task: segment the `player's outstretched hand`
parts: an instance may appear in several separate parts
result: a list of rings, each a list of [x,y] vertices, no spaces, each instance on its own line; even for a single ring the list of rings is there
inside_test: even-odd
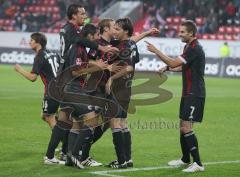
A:
[[[14,68],[15,70],[15,71],[19,72],[22,68],[21,65],[17,64],[16,64]]]
[[[156,35],[160,33],[160,31],[156,28],[152,28],[149,30],[149,34],[152,35]]]
[[[162,74],[167,71],[168,67],[166,66],[161,68],[160,68],[158,72],[160,74]]]
[[[147,44],[147,47],[148,51],[153,52],[151,53],[156,53],[158,50],[155,46],[147,41],[143,41]]]

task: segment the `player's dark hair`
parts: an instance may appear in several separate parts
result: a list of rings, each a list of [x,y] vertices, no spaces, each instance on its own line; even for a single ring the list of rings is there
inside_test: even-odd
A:
[[[36,41],[36,43],[39,43],[43,49],[46,48],[47,43],[47,39],[45,35],[43,33],[37,32],[36,33],[32,33],[31,36],[32,39]]]
[[[92,24],[87,24],[82,28],[81,32],[81,36],[84,38],[86,38],[89,34],[93,35],[97,32],[98,28],[96,26]]]
[[[191,20],[187,20],[183,22],[182,22],[181,26],[185,26],[188,32],[192,32],[193,33],[193,37],[195,37],[197,31],[197,27],[195,23],[193,23],[195,22]]]
[[[115,24],[116,24],[123,29],[123,30],[128,32],[128,36],[131,37],[133,34],[133,29],[134,31],[133,25],[130,19],[128,18],[122,18],[117,20],[116,20]]]
[[[114,20],[110,18],[105,18],[107,19],[103,19],[98,23],[98,27],[100,31],[100,34],[103,34],[104,30],[105,26],[106,27],[110,28],[110,22],[114,21]]]
[[[73,4],[69,5],[69,6],[67,10],[67,16],[69,20],[71,20],[73,15],[78,13],[78,8],[83,8],[83,6],[79,4]]]

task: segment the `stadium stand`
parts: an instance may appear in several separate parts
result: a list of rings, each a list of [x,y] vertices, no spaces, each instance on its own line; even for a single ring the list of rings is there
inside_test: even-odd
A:
[[[171,0],[167,1],[161,0],[142,0],[143,4],[143,15],[135,24],[135,33],[148,30],[153,27],[160,29],[159,37],[164,37],[173,38],[177,37],[177,32],[182,21],[186,19],[194,20],[198,26],[198,37],[203,39],[216,40],[240,40],[240,0],[214,0],[210,1],[206,0],[198,1],[200,0]],[[70,0],[66,1],[62,0],[44,0],[40,1],[34,0],[10,0],[8,1],[0,0],[0,31],[19,31],[28,32],[39,31],[51,33],[58,33],[65,20],[65,12],[68,5],[75,2],[83,4],[86,8],[92,21],[96,23],[99,13],[105,6],[113,0],[105,0],[101,1],[93,0]]]
[[[160,37],[176,37],[179,26],[182,21],[186,19],[190,19],[195,21],[198,27],[199,31],[198,37],[200,38],[214,40],[240,40],[240,0],[211,0],[213,1],[204,0],[200,1],[196,0],[180,0],[160,1],[154,0],[152,1],[144,0],[144,20],[140,19],[136,24],[142,23],[143,26],[137,25],[136,32],[143,30],[147,30],[153,27],[159,28],[161,30]]]
[[[101,1],[93,0],[85,1],[87,0],[40,0],[42,1],[34,0],[10,0],[8,1],[0,0],[0,31],[10,31],[29,32],[33,32],[37,31],[53,33],[58,33],[61,27],[65,22],[65,16],[66,8],[69,4],[74,3],[79,3],[84,5],[87,10],[89,17],[94,19],[98,11],[112,0],[105,0]]]

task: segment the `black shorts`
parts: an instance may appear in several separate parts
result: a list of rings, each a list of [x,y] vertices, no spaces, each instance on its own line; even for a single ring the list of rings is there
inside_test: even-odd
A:
[[[118,107],[118,112],[115,118],[127,118],[128,109],[129,105],[130,99],[127,99],[127,98],[124,100],[118,100],[115,96],[111,95],[111,99],[115,101],[117,104],[119,108]]]
[[[204,110],[205,100],[205,98],[199,97],[183,97],[181,98],[180,109],[180,113],[179,115],[180,119],[187,121],[198,122],[202,122]]]
[[[76,102],[77,103],[71,102],[73,103],[68,102],[70,103],[61,103],[60,105],[60,109],[63,111],[71,112],[71,117],[78,118],[82,117],[83,115],[93,111],[89,105],[83,104]],[[80,84],[74,85],[68,84],[70,85],[66,85],[66,87],[64,89],[65,92],[76,93],[83,93],[84,91],[80,86]]]
[[[81,104],[74,104],[66,103],[68,104],[62,103],[61,102],[60,107],[61,111],[66,112],[67,112],[71,115],[69,116],[72,117],[78,120],[81,120],[85,114],[95,111],[97,114],[98,110],[99,112],[98,107],[96,107],[91,105]]]
[[[71,117],[73,117],[77,120],[82,120],[84,117],[83,116],[88,113],[95,111],[95,107],[90,105],[80,104],[74,104],[73,107],[73,112],[71,113]]]
[[[115,89],[113,89],[113,96],[115,97],[115,101],[119,104],[120,109],[118,110],[120,110],[118,116],[118,118],[127,118],[127,115],[130,101],[131,97],[131,87],[122,87],[121,84],[118,88],[117,86],[116,84]]]
[[[58,102],[47,96],[46,95],[43,99],[42,105],[42,109],[43,115],[50,115],[55,114],[58,110],[59,106],[59,102]]]

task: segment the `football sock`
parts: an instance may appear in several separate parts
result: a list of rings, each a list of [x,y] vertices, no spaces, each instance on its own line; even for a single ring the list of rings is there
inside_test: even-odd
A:
[[[183,155],[181,159],[183,162],[188,163],[190,162],[190,152],[188,148],[188,144],[187,146],[184,136],[185,135],[181,133],[180,136],[180,142],[181,146],[182,154]]]
[[[94,129],[93,143],[94,143],[99,140],[102,136],[104,132],[103,133],[102,126],[99,126]]]
[[[110,126],[109,122],[105,122],[107,123],[104,123],[104,125],[101,125],[95,128],[94,130],[94,134],[93,143],[94,143],[100,139],[105,131],[110,127]]]
[[[124,145],[124,149],[126,161],[129,161],[131,158],[131,142],[132,144],[131,139],[131,134],[128,128],[125,128],[121,131],[123,131]]]
[[[81,161],[82,161],[86,160],[89,156],[89,154],[91,147],[93,139],[93,135],[94,131],[93,133],[93,128],[89,128],[85,130],[86,134],[86,135],[83,142],[82,148],[82,152]]]
[[[62,140],[62,153],[65,154],[67,153],[68,149],[68,136],[70,131],[69,130],[65,130],[65,133]]]
[[[72,154],[73,148],[76,140],[79,133],[79,131],[70,130],[68,137],[68,153]]]
[[[190,152],[192,157],[193,157],[193,161],[197,163],[198,165],[202,166],[202,164],[200,160],[199,150],[198,146],[198,142],[196,137],[194,133],[194,132],[191,131],[191,132],[184,134],[184,137]]]
[[[71,125],[68,124],[62,121],[57,121],[57,122],[52,131],[52,134],[49,142],[47,151],[46,156],[50,159],[52,159],[54,157],[54,153],[56,148],[61,140],[63,140],[64,136],[66,136],[66,131],[68,131],[69,130]]]
[[[113,143],[115,147],[115,150],[119,164],[123,164],[125,162],[124,147],[124,143],[123,134],[121,128],[114,128],[113,130],[112,128]]]
[[[79,132],[79,133],[76,140],[75,144],[73,148],[73,155],[80,155],[81,157],[81,161],[82,161],[89,157],[89,150],[90,152],[91,145],[93,138],[93,129],[85,125]]]

